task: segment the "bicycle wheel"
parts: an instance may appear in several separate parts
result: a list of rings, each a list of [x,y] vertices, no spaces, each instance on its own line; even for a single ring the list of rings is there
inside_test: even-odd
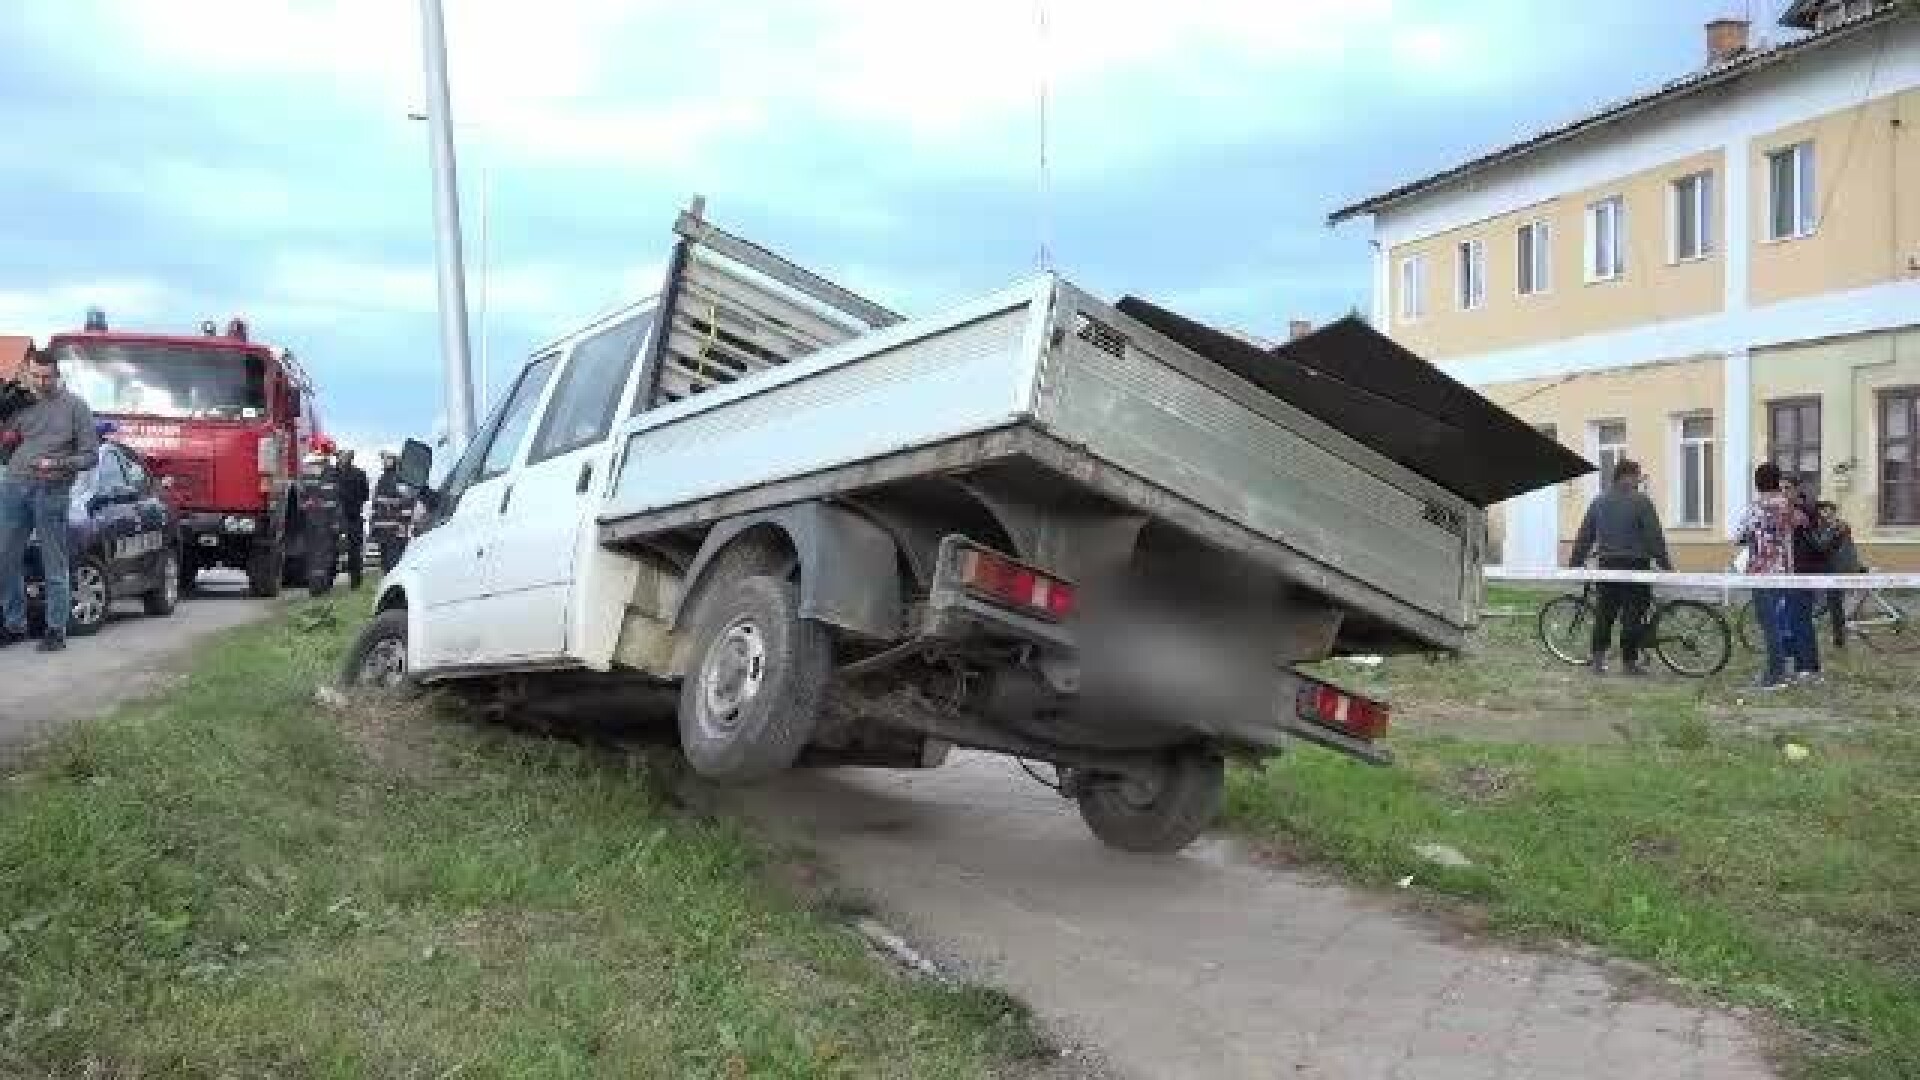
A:
[[[1729,620],[1740,644],[1746,651],[1756,653],[1765,652],[1766,638],[1764,630],[1760,624],[1754,603],[1750,599],[1740,603],[1732,608]]]
[[[1890,654],[1920,653],[1920,594],[1910,590],[1871,590],[1864,595],[1849,623],[1849,630],[1857,634],[1875,653]]]
[[[1730,659],[1732,634],[1723,616],[1715,608],[1697,601],[1680,599],[1668,601],[1657,608],[1650,623],[1655,650],[1664,664],[1676,674],[1698,678],[1710,677],[1724,669]]]
[[[1584,597],[1577,595],[1562,595],[1543,605],[1538,616],[1538,633],[1542,643],[1549,653],[1566,664],[1578,666],[1588,664],[1591,659],[1591,606]]]

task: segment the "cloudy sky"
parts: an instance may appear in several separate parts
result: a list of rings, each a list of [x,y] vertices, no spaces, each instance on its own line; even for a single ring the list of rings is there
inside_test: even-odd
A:
[[[999,287],[1034,266],[1045,220],[1057,267],[1102,295],[1144,294],[1210,320],[1276,336],[1291,316],[1324,319],[1369,304],[1366,225],[1325,228],[1331,209],[1697,65],[1707,18],[1777,9],[1780,0],[978,0],[964,5],[867,0],[773,0],[709,5],[649,0],[446,0],[478,351],[480,189],[486,189],[486,342],[496,391],[528,348],[656,285],[675,212],[699,191],[714,220],[911,315]],[[294,348],[322,382],[329,425],[356,442],[427,433],[440,413],[430,190],[425,137],[417,5],[409,0],[6,0],[0,43],[0,332],[46,333],[78,324],[89,303],[104,306],[117,325],[181,330],[243,312],[261,336]],[[1051,212],[1039,198],[1038,86],[1050,84]]]

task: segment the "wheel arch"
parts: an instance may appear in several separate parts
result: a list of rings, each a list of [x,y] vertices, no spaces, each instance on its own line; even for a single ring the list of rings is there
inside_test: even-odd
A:
[[[887,639],[899,636],[903,623],[902,594],[896,570],[900,555],[893,534],[852,510],[821,502],[807,502],[728,519],[710,529],[690,564],[669,622],[676,632],[683,631],[700,593],[709,583],[718,558],[745,545],[760,544],[785,556],[785,564],[766,568],[779,576],[797,575],[801,616],[866,638]]]

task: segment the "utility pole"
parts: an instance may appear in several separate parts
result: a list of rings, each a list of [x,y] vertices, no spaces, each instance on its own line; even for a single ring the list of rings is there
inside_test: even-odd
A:
[[[475,427],[457,178],[445,47],[444,18],[440,0],[421,0],[429,138],[434,189],[436,256],[448,433],[454,454],[461,453],[473,437]]]

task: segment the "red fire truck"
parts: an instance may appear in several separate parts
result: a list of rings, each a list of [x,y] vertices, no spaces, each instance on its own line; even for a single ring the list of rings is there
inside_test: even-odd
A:
[[[190,588],[201,569],[222,565],[245,570],[253,595],[274,596],[284,584],[303,580],[303,535],[295,491],[302,452],[320,428],[314,385],[289,351],[251,340],[245,320],[231,319],[223,331],[210,320],[198,336],[109,330],[104,312],[93,308],[81,333],[53,335],[47,348],[58,358],[66,386],[118,427],[118,440],[152,459],[181,521],[182,585]]]

